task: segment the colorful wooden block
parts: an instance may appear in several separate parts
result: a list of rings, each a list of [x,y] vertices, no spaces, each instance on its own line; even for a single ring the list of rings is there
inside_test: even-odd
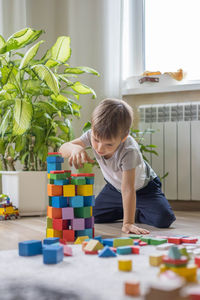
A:
[[[188,238],[181,238],[181,242],[183,243],[187,243],[196,244],[198,240],[198,238],[186,237]]]
[[[163,263],[167,264],[165,265],[171,267],[172,267],[176,266],[174,267],[178,267],[182,266],[182,267],[187,265],[188,259],[187,257],[183,256],[178,259],[174,259],[169,257],[170,256],[163,256]]]
[[[127,271],[125,272],[130,271],[132,270],[132,260],[118,260],[118,269],[121,271]]]
[[[87,244],[84,250],[85,251],[97,251],[103,249],[103,245],[97,240],[91,239]]]
[[[52,229],[47,228],[46,233],[46,237],[48,238],[52,237],[53,238],[54,237],[63,238],[62,231],[60,231]]]
[[[76,237],[81,236],[88,236],[89,238],[93,238],[93,229],[91,228],[92,229],[88,228],[90,229],[81,230],[77,230],[75,233]]]
[[[74,209],[71,207],[68,207],[60,209],[62,210],[62,216],[61,218],[63,219],[70,220],[74,218]]]
[[[94,206],[95,204],[95,196],[93,195],[91,196],[83,196],[84,200],[84,206]]]
[[[98,256],[101,257],[107,257],[105,258],[110,257],[115,257],[117,256],[115,252],[108,246],[106,246],[100,251],[99,252]]]
[[[66,245],[65,244],[63,248],[64,252],[64,256],[72,256],[72,248]]]
[[[62,208],[57,208],[49,206],[47,208],[47,215],[49,218],[56,219],[61,219],[62,217]]]
[[[75,244],[82,244],[84,240],[85,241],[86,239],[90,239],[89,238],[88,236],[79,236],[74,243]]]
[[[102,242],[104,246],[108,246],[113,247],[113,243],[114,239],[112,238],[105,238],[107,239],[102,239]]]
[[[86,218],[84,219],[85,223],[85,229],[89,228],[93,228],[94,226],[94,217],[93,216],[89,218]]]
[[[85,185],[86,183],[86,181],[85,177],[71,177],[71,184],[76,185]]]
[[[113,241],[113,247],[125,246],[132,245],[133,245],[133,240],[131,238],[125,237],[121,237],[119,238],[115,238]]]
[[[84,230],[85,228],[85,222],[84,218],[75,218],[71,220],[71,226],[73,230]]]
[[[52,197],[50,197],[52,196],[48,197],[49,201],[49,206],[52,206]]]
[[[76,196],[72,197],[69,197],[69,206],[72,207],[83,207],[84,205],[84,201],[83,196]]]
[[[56,264],[62,261],[64,256],[63,250],[63,246],[61,245],[58,245],[54,246],[47,246],[44,248],[43,249],[43,263],[46,264]]]
[[[59,152],[48,152],[48,156],[61,156],[61,153]]]
[[[52,182],[56,185],[66,185],[70,183],[68,177],[67,179],[53,180],[55,182]]]
[[[74,208],[74,216],[77,218],[87,218],[91,217],[91,212],[90,208],[92,207],[87,206],[89,207],[82,207]]]
[[[38,240],[29,240],[27,241],[19,242],[18,247],[20,257],[21,256],[32,256],[42,254],[42,242]]]
[[[97,255],[98,253],[98,251],[90,251],[84,250],[85,255],[86,254],[93,255]]]
[[[93,185],[78,185],[77,188],[77,195],[86,196],[92,196],[93,194]]]
[[[53,228],[52,224],[52,220],[54,219],[47,217],[47,228]]]
[[[129,235],[129,238],[136,239],[138,240],[139,238],[139,240],[144,236],[140,235],[134,235],[136,234],[132,235]]]
[[[124,285],[125,295],[130,296],[136,297],[140,296],[140,282],[137,280],[134,280],[126,282],[125,283]]]
[[[47,187],[48,196],[62,196],[63,194],[63,186],[59,186],[52,184],[48,184]]]
[[[176,245],[172,245],[174,246],[171,246],[169,250],[168,257],[172,259],[180,259],[181,258],[181,254],[177,246]]]
[[[46,160],[47,162],[47,164],[52,163],[63,163],[64,162],[64,158],[60,156],[56,155],[54,156],[48,156]]]
[[[120,246],[122,247],[118,247],[117,250],[117,254],[124,255],[128,254],[132,254],[132,248],[129,246]]]
[[[94,173],[78,173],[74,174],[71,174],[71,176],[76,177],[94,177]]]
[[[153,238],[151,238],[150,243],[150,245],[159,245],[167,242],[167,239]]]
[[[195,263],[199,269],[200,267],[200,256],[196,256],[194,260],[195,260]]]
[[[182,243],[182,239],[179,237],[168,237],[168,243],[170,243],[177,244],[177,245]]]
[[[151,243],[151,241],[152,237],[144,236],[139,239],[144,242],[146,242],[149,246]]]
[[[53,219],[53,229],[56,230],[61,231],[65,229],[68,229],[68,220],[60,219]]]
[[[132,251],[132,254],[140,254],[140,246],[134,245],[135,246],[130,246]]]
[[[157,254],[153,254],[149,256],[149,264],[152,266],[160,266],[162,263],[163,259],[163,255]]]
[[[68,185],[64,185],[63,188],[63,196],[67,197],[71,197],[75,196],[75,185],[70,185],[72,184]]]
[[[75,238],[75,231],[73,230],[63,230],[63,239],[67,241],[68,242],[74,242]]]
[[[47,172],[50,173],[52,171],[57,170],[61,170],[62,168],[61,163],[48,163],[47,166]]]
[[[50,171],[50,179],[59,180],[63,180],[67,178],[67,173],[65,171],[61,170],[59,171]]]
[[[55,196],[53,197],[52,198],[52,207],[54,207],[61,208],[69,206],[67,204],[67,197],[59,196]]]
[[[99,242],[103,244],[102,240],[102,236],[96,236],[93,238],[99,241]],[[93,219],[95,218],[93,217],[92,217]]]
[[[49,245],[57,243],[59,243],[60,239],[57,237],[52,237],[50,238],[45,238],[43,241],[43,245]]]

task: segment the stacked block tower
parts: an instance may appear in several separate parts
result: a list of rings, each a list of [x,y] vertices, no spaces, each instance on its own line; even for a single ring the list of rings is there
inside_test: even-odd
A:
[[[48,180],[49,180],[47,188],[49,203],[47,210],[47,224],[46,237],[57,237],[69,242],[74,242],[77,237],[82,236],[87,236],[90,238],[94,237],[94,224],[93,209],[95,198],[93,194],[94,174],[88,173],[83,173],[71,174],[71,171],[67,170],[62,170],[62,164],[64,160],[59,153],[53,152],[55,153],[48,153],[47,164]]]

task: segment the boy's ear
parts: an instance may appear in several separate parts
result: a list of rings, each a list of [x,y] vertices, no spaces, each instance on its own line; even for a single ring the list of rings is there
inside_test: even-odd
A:
[[[127,140],[128,135],[124,137],[121,142],[123,142],[121,143],[125,142],[126,138]]]

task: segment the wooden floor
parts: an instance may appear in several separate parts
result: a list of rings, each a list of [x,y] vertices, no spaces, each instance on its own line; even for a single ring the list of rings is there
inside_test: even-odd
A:
[[[4,221],[0,221],[0,250],[16,249],[18,246],[18,242],[26,240],[37,239],[41,239],[45,238],[46,217],[22,217],[21,219],[15,220]],[[176,212],[177,220],[173,224],[173,226],[169,229],[160,229],[144,225],[142,227],[150,230],[150,234],[154,236],[158,234],[174,235],[179,234],[183,234],[193,236],[200,236],[200,212],[182,212]],[[128,236],[128,235],[122,233],[121,230],[122,222],[116,222],[118,223],[102,224],[95,224],[95,235],[101,235],[105,238],[111,237]]]

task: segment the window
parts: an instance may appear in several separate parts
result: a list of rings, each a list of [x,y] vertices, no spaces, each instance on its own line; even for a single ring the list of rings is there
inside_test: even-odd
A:
[[[165,72],[172,71],[176,71],[181,67],[187,75],[186,80],[200,80],[200,37],[199,33],[200,23],[199,13],[200,9],[200,0],[194,0],[124,0],[123,17],[123,42],[122,75],[124,80],[129,77],[135,75],[140,75],[144,70]]]

